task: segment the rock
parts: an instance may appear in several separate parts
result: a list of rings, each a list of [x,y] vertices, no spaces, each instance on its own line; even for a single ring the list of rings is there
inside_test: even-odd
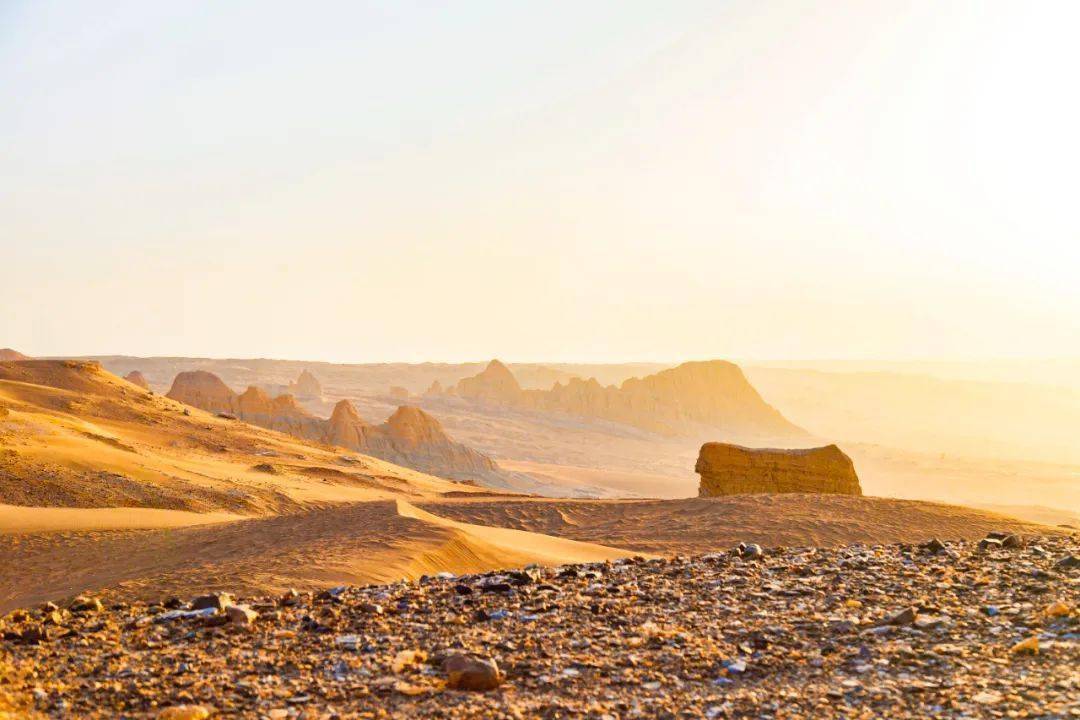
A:
[[[230,624],[242,627],[246,627],[252,625],[258,617],[258,612],[245,605],[228,605],[225,609],[228,620]]]
[[[192,600],[190,610],[196,610],[211,609],[222,610],[234,604],[234,598],[229,593],[214,593],[209,595],[199,596]]]
[[[861,495],[862,491],[852,461],[835,444],[819,448],[787,450],[754,449],[723,443],[705,443],[701,448],[695,469],[701,476],[698,496],[707,497],[752,493],[825,493]]]
[[[917,609],[913,607],[909,607],[893,615],[886,620],[884,624],[897,626],[910,625],[914,623],[918,615]]]
[[[278,600],[279,604],[284,607],[291,607],[299,604],[300,600],[300,595],[295,589],[290,588]]]
[[[68,609],[74,613],[79,613],[98,612],[102,611],[103,606],[99,599],[93,597],[83,596],[78,596],[72,602]]]
[[[752,543],[740,547],[740,556],[745,559],[749,560],[760,559],[763,555],[763,550],[760,545]]]
[[[1069,555],[1055,563],[1054,567],[1059,570],[1074,569],[1080,567],[1080,557]]]
[[[989,537],[982,540],[978,543],[978,549],[981,551],[987,551],[1001,549],[1002,547],[1002,541],[998,539]]]
[[[920,546],[924,550],[932,554],[936,554],[946,549],[945,543],[936,538],[934,538]]]
[[[1011,533],[1001,540],[1001,544],[1003,548],[1010,549],[1021,548],[1024,546],[1024,542],[1020,536]]]
[[[470,691],[486,691],[495,689],[501,684],[505,676],[498,666],[495,660],[487,657],[458,653],[446,657],[443,662],[442,668],[447,677],[447,688]]]
[[[206,371],[185,371],[176,376],[166,397],[213,413],[235,413],[237,395],[214,374]]]
[[[1017,643],[1010,648],[1010,652],[1017,654],[1038,654],[1039,650],[1039,641],[1038,636],[1032,636]]]

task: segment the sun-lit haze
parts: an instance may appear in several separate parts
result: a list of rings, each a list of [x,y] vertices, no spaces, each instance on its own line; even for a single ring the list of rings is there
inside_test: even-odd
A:
[[[1080,9],[1071,3],[985,2],[808,2],[306,3],[74,3],[10,0],[0,5],[0,283],[6,300],[0,342],[34,355],[111,353],[312,358],[341,361],[462,359],[667,360],[697,357],[904,359],[1077,356],[1080,352],[1080,234],[1075,195],[1080,164],[1080,95],[1073,91],[1080,54],[1075,38]]]

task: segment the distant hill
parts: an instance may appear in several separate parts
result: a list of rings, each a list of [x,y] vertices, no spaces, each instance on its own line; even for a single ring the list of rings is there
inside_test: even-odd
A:
[[[629,378],[620,385],[603,386],[595,379],[572,378],[564,384],[557,382],[549,391],[522,389],[509,367],[494,359],[480,374],[462,380],[446,393],[468,400],[606,419],[666,435],[693,435],[712,430],[723,439],[767,438],[801,441],[808,435],[762,399],[737,366],[725,361],[690,362],[640,378]]]

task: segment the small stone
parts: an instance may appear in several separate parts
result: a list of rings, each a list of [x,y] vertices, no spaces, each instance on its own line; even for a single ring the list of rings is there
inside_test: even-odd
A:
[[[234,603],[233,597],[227,593],[214,593],[209,595],[199,596],[192,600],[190,610],[202,610],[211,608],[217,610],[223,610]]]
[[[1001,540],[1001,544],[1003,548],[1010,549],[1022,548],[1024,546],[1024,542],[1020,536],[1011,533]]]
[[[888,625],[909,625],[915,622],[918,615],[917,609],[914,607],[908,607],[888,618],[884,623]]]
[[[1070,606],[1062,602],[1054,602],[1046,608],[1045,613],[1048,617],[1054,618],[1067,616],[1071,614]]]
[[[760,545],[751,543],[744,546],[741,552],[741,555],[744,559],[751,560],[757,559],[763,556],[763,551]]]
[[[103,610],[103,606],[99,599],[93,597],[81,596],[77,596],[73,601],[69,608],[70,612],[78,613],[99,612]]]
[[[1080,558],[1074,555],[1070,555],[1063,558],[1056,563],[1055,564],[1055,568],[1061,570],[1072,569],[1080,567]]]
[[[233,625],[244,627],[252,625],[258,617],[258,612],[245,605],[230,605],[226,607],[226,613],[229,623]]]
[[[929,553],[936,554],[946,549],[945,545],[941,540],[934,538],[920,546],[921,548]]]
[[[1002,541],[996,538],[992,538],[988,537],[980,541],[977,548],[981,551],[986,551],[1000,549],[1003,547]]]
[[[464,654],[455,654],[447,657],[443,662],[443,670],[447,675],[447,688],[470,691],[487,691],[497,688],[502,682],[505,676],[498,666],[494,659],[480,656]]]
[[[290,588],[279,599],[279,605],[287,607],[299,604],[300,596],[296,589]]]
[[[1038,654],[1039,650],[1039,641],[1037,636],[1032,636],[1013,645],[1009,652],[1020,654]]]

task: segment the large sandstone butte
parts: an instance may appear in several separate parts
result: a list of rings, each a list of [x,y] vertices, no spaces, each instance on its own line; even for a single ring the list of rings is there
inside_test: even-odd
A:
[[[628,379],[619,386],[603,386],[595,379],[570,378],[565,384],[556,381],[550,390],[523,389],[509,368],[498,360],[494,360],[478,375],[461,380],[451,393],[472,401],[601,418],[668,435],[694,435],[706,430],[722,430],[728,438],[804,438],[806,433],[763,400],[736,364],[718,360],[686,363],[645,377]]]
[[[710,442],[701,447],[695,470],[701,477],[698,496],[705,497],[761,493],[820,493],[854,495],[863,495],[852,460],[835,445],[803,449],[782,449],[750,448],[724,443]]]
[[[167,397],[210,412],[230,415],[249,423],[306,439],[352,449],[391,462],[450,479],[483,482],[497,479],[502,472],[491,458],[450,438],[435,418],[415,407],[402,406],[382,425],[374,425],[364,420],[348,400],[338,402],[329,419],[320,418],[303,409],[290,393],[272,397],[264,390],[253,386],[238,395],[214,374],[204,371],[190,371],[177,374]]]

